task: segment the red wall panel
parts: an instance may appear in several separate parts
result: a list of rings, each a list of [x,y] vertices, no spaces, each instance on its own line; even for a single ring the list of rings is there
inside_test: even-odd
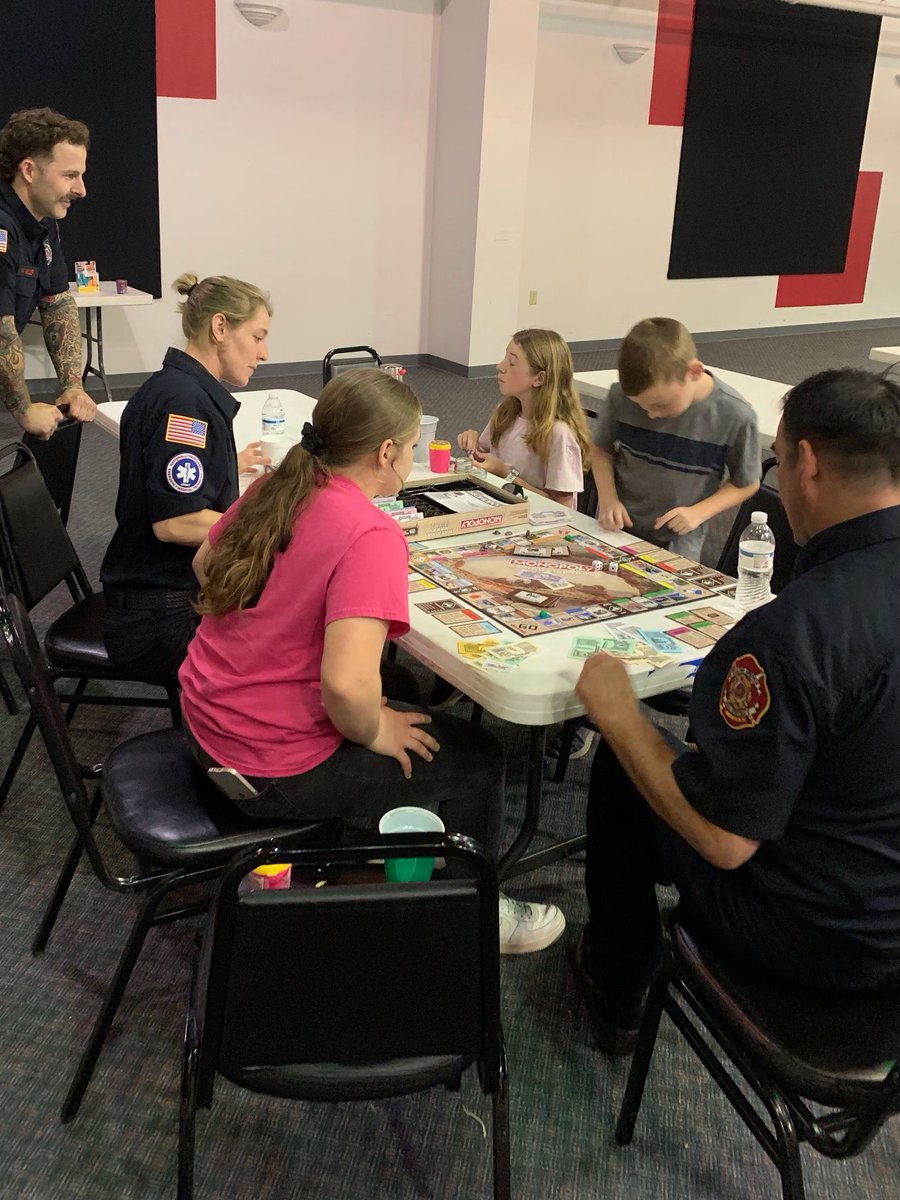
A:
[[[775,302],[775,308],[860,303],[864,300],[867,275],[882,180],[882,172],[860,172],[851,219],[844,272],[836,273],[779,276]]]
[[[658,16],[648,124],[653,125],[681,126],[683,122],[691,52],[695,0],[660,0]]]
[[[157,92],[158,96],[206,99],[216,99],[216,21],[215,0],[156,0],[157,76]]]

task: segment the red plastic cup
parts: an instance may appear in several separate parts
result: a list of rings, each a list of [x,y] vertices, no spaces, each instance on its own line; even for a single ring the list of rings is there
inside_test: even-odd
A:
[[[451,443],[447,441],[430,441],[428,446],[430,471],[436,474],[448,473],[450,468],[450,461]]]

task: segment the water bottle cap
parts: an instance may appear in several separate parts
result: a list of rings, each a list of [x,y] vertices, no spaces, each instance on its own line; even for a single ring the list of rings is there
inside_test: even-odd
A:
[[[751,514],[751,521],[755,524],[766,524],[767,522],[768,514],[763,511],[753,511]]]

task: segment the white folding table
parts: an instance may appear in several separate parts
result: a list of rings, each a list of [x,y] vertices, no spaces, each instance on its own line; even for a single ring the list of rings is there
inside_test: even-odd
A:
[[[890,346],[886,347],[874,347],[869,350],[869,358],[874,361],[887,363],[892,365],[900,363],[900,346]]]
[[[791,385],[711,366],[712,373],[740,393],[756,412],[759,432],[762,438],[774,439],[780,417],[782,401]],[[576,386],[583,397],[605,401],[612,384],[618,381],[618,373],[615,368],[575,374],[574,378]]]
[[[82,375],[82,383],[86,383],[88,375],[92,374],[101,379],[108,403],[113,400],[105,370],[102,315],[104,308],[113,307],[118,308],[153,304],[154,296],[130,286],[122,295],[116,291],[116,284],[112,281],[100,281],[100,292],[78,292],[75,283],[69,283],[69,290],[78,308],[85,312],[85,326],[82,336],[86,343],[86,360]],[[97,365],[94,366],[94,346],[97,350]],[[96,333],[94,329],[94,312],[96,312]]]
[[[633,614],[600,623],[547,633],[527,639],[537,652],[510,671],[493,671],[475,666],[457,653],[458,634],[418,607],[417,602],[454,598],[451,593],[437,587],[410,594],[410,631],[399,641],[403,648],[494,716],[529,728],[530,736],[525,815],[522,828],[498,865],[501,879],[533,869],[583,846],[582,838],[523,857],[537,829],[541,803],[547,726],[584,713],[584,708],[574,690],[584,662],[568,656],[574,637],[609,637],[624,624],[663,631],[673,627],[673,613],[711,605],[739,619],[742,611],[729,598],[715,594],[637,616]],[[672,656],[672,665],[653,669],[644,664],[627,666],[635,692],[640,698],[671,691],[690,681],[708,648],[698,649],[685,645],[682,656]],[[595,520],[536,496],[528,495],[531,508],[559,507],[561,524],[575,527],[613,545],[626,546],[634,539],[622,532],[602,529]],[[420,543],[430,550],[496,540],[500,534],[507,535],[513,530],[495,530]],[[518,641],[517,635],[502,630],[501,641]],[[478,605],[464,600],[465,606],[478,610]]]

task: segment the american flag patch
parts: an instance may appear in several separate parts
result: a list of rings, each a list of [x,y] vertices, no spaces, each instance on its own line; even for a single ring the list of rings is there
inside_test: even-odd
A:
[[[0,229],[0,253],[6,253],[8,250],[8,231],[4,229]]]
[[[169,442],[193,446],[203,449],[206,445],[206,438],[208,423],[200,420],[174,414],[169,414],[167,421],[165,440]]]

